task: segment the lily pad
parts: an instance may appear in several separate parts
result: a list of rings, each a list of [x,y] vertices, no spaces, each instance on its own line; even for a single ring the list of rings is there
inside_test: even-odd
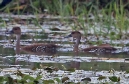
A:
[[[108,78],[113,82],[119,82],[120,81],[120,77],[114,76]]]

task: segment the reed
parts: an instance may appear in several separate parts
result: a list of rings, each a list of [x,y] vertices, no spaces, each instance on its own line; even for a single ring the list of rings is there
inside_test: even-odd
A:
[[[31,6],[34,11],[35,9],[35,12],[40,12],[38,13],[42,12],[37,8],[39,8],[40,0],[36,0],[36,1],[29,0],[30,2],[30,6]]]
[[[120,4],[117,3],[119,2],[114,3],[114,8],[115,16],[114,16],[116,21],[114,25],[117,29],[118,31],[118,35],[120,40],[122,38],[122,34],[123,35],[128,32],[126,32],[128,29],[128,24],[129,20],[127,19],[126,14],[124,7],[124,5],[122,1],[123,0],[120,0]]]
[[[32,0],[29,0],[30,6],[32,9],[33,14],[43,13],[41,12],[43,11],[41,7],[42,7],[47,10],[48,15],[49,14],[62,16],[60,17],[61,21],[65,21],[69,22],[69,19],[69,18],[68,17],[75,16],[77,17],[76,22],[74,19],[75,25],[71,28],[74,30],[80,30],[80,29],[84,30],[85,35],[89,32],[87,31],[93,30],[95,35],[97,36],[100,35],[106,35],[106,34],[112,39],[110,40],[119,39],[122,37],[123,33],[127,33],[128,28],[129,24],[128,23],[129,21],[126,16],[127,16],[128,11],[125,11],[124,7],[127,6],[128,2],[127,4],[123,4],[123,2],[124,1],[120,0],[120,2],[114,0],[107,4],[104,8],[100,9],[99,7],[100,6],[99,1],[99,0],[95,1],[97,2],[91,1],[87,2],[87,1],[82,3],[78,0],[69,0],[71,1],[63,0],[65,1],[59,0],[49,0],[51,1],[46,0],[42,1],[40,0],[36,1]],[[6,5],[5,11],[8,13],[10,13],[10,8],[13,6],[11,5],[15,0],[7,6]],[[91,20],[92,19],[87,19],[90,17],[88,16],[90,13],[92,13],[93,14],[95,18]],[[41,28],[39,23],[38,22],[39,19],[35,19],[34,22],[34,23]],[[18,8],[17,13],[18,15],[22,13],[20,11]],[[18,4],[15,6],[20,7],[20,5]],[[99,15],[100,14],[104,17],[100,17]],[[112,28],[113,26],[115,31],[112,30]],[[28,8],[25,8],[25,9],[21,11],[24,11]],[[99,29],[95,28],[98,27],[99,27]],[[68,19],[67,19],[65,18],[66,16]],[[105,31],[106,29],[106,33]]]

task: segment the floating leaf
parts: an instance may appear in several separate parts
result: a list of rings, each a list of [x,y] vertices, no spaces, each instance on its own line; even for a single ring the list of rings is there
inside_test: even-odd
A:
[[[14,79],[13,81],[14,83],[18,83],[17,79]]]
[[[23,77],[25,75],[20,71],[18,69],[16,75]]]
[[[27,83],[27,81],[23,79],[19,80],[18,79],[18,83],[25,84],[23,83]]]
[[[34,67],[33,66],[32,70],[36,70],[38,68]]]
[[[91,81],[91,78],[87,77],[89,78],[85,78],[80,81]]]
[[[77,83],[76,84],[82,84],[79,82]],[[72,83],[74,84],[76,83]]]
[[[28,79],[32,81],[35,79],[29,75],[25,75],[23,78],[23,79],[28,80]]]
[[[58,28],[52,28],[49,30],[56,31],[60,31],[60,29]]]
[[[4,79],[2,81],[6,81],[7,84],[13,84],[13,78],[9,74],[4,75]],[[1,81],[0,82],[1,82]]]
[[[68,83],[64,83],[67,84],[76,84],[73,82],[66,82]],[[77,84],[78,84],[78,83],[77,82]],[[79,82],[79,84],[80,84],[80,83]]]
[[[53,83],[54,84],[55,83],[54,80],[43,80],[43,84],[49,84]]]
[[[46,71],[52,73],[53,71],[53,69],[49,67],[48,67],[43,70],[48,70]]]
[[[39,82],[36,80],[34,80],[34,84],[38,84]]]
[[[36,80],[38,80],[42,78],[41,74],[40,76],[39,74],[36,78]]]
[[[11,77],[7,77],[7,81],[9,84],[13,84],[13,78]]]
[[[61,83],[61,80],[58,78],[54,78],[54,80],[55,80],[59,83]]]
[[[128,43],[126,44],[125,45],[125,46],[129,46],[129,43]]]
[[[67,69],[67,71],[74,72],[75,72],[75,68],[69,68],[71,69]]]
[[[68,77],[64,77],[63,79],[62,77],[62,83],[63,83],[68,80],[70,79]]]
[[[105,76],[101,76],[96,80],[102,80],[107,78]]]
[[[120,81],[120,77],[113,76],[108,78],[110,79],[110,80],[114,82],[119,82]]]
[[[2,76],[0,76],[0,81],[3,81],[4,77]]]
[[[50,67],[48,67],[43,70],[54,70]]]
[[[129,70],[127,70],[126,73],[129,73]]]

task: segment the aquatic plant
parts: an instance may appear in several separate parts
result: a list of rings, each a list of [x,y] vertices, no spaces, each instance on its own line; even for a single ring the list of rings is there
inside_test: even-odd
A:
[[[120,81],[120,77],[114,76],[108,78],[110,79],[110,80],[114,82],[119,82]]]

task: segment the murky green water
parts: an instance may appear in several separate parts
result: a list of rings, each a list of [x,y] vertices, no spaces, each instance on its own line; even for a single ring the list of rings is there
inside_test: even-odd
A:
[[[109,70],[113,68],[113,69],[118,70],[128,70],[129,68],[128,66],[127,68],[128,64],[129,63],[121,62],[99,62],[95,60],[93,60],[90,62],[80,62],[74,61],[63,63],[47,63],[29,62],[29,63],[25,61],[21,61],[17,62],[15,60],[17,59],[14,57],[6,57],[9,56],[15,56],[15,50],[12,48],[3,48],[3,45],[1,45],[0,48],[0,68],[14,67],[14,66],[18,64],[18,65],[22,65],[19,67],[26,68],[24,67],[29,68],[41,68],[40,64],[41,65],[46,66],[53,66],[64,70],[66,67],[66,69],[73,68],[88,70],[100,70],[98,71],[105,70]],[[128,56],[128,54],[116,54],[104,55],[106,54],[101,55],[89,54],[80,52],[79,54],[80,58],[82,56],[86,57],[84,56],[91,57],[97,57],[97,55],[99,60],[100,58],[101,57],[106,57],[110,59],[111,58],[127,58]],[[73,52],[71,51],[66,51],[68,52],[63,51],[59,51],[58,54],[60,56],[73,56]],[[26,54],[22,52],[21,54]],[[63,66],[65,67],[62,67]]]
[[[35,68],[42,68],[41,65],[46,66],[52,66],[56,67],[60,69],[65,69],[74,68],[88,70],[109,70],[113,68],[113,69],[118,70],[127,70],[129,69],[128,64],[128,62],[114,62],[98,61],[93,59],[88,62],[89,61],[84,62],[84,61],[79,62],[77,61],[73,61],[62,63],[58,62],[54,63],[40,63],[40,62],[16,61],[16,58],[19,58],[17,57],[13,57],[14,56],[15,56],[15,49],[14,51],[15,45],[13,46],[11,45],[15,44],[15,36],[11,37],[5,36],[7,35],[3,33],[3,35],[0,35],[0,67],[3,68],[8,67],[12,67],[16,65],[21,65],[20,67]],[[66,26],[62,27],[61,24],[59,23],[51,23],[52,24],[46,24],[42,25],[43,29],[46,30],[44,34],[41,28],[39,28],[35,29],[35,26],[33,26],[34,28],[27,26],[29,28],[26,28],[26,25],[22,25],[22,28],[20,29],[24,30],[22,32],[21,42],[23,43],[22,46],[24,46],[28,44],[37,43],[54,43],[59,45],[62,46],[62,49],[59,50],[58,55],[59,56],[68,56],[73,57],[73,53],[72,50],[67,50],[67,48],[73,49],[72,48],[73,45],[71,40],[65,40],[61,38],[68,34],[71,30],[69,30],[65,29]],[[107,54],[105,54],[98,55],[90,53],[79,52],[79,56],[82,57],[99,57],[97,58],[101,60],[101,58],[107,58],[107,60],[110,60],[110,58],[114,58],[112,59],[119,58],[124,58],[122,59],[128,58],[128,54],[126,53]],[[21,52],[21,55],[26,55],[25,53]],[[9,41],[11,38],[11,43],[9,43]],[[66,44],[69,44],[69,46],[66,46]],[[54,20],[50,20],[50,22],[53,21]],[[36,32],[39,30],[41,32]],[[9,56],[13,56],[12,57],[7,57]],[[82,44],[84,43],[86,42],[82,42]],[[49,23],[49,21],[47,21],[48,23]],[[57,28],[58,26],[59,28]],[[61,26],[62,28],[60,28]],[[54,59],[53,57],[52,59]],[[58,29],[60,30],[57,30]],[[52,31],[49,31],[50,30]],[[85,47],[85,44],[84,45]],[[56,57],[55,58],[56,60]]]

